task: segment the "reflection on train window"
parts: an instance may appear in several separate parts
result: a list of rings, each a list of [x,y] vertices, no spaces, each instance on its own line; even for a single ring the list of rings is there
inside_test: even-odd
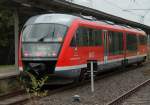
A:
[[[98,46],[102,45],[102,31],[100,30],[89,28],[83,27],[79,27],[75,33],[71,42],[71,44],[72,48],[74,46]]]
[[[137,51],[137,36],[133,34],[127,34],[126,38],[127,36],[126,40],[127,38],[127,43],[126,41],[127,45],[127,50],[130,51]]]
[[[80,46],[88,46],[88,42],[89,30],[86,28],[82,27],[78,29],[76,35],[77,45]]]
[[[37,42],[41,41],[46,42],[62,42],[64,37],[65,37],[67,30],[67,26],[66,26],[59,24],[54,24],[42,23],[38,23],[40,24],[35,24],[26,26],[23,31],[22,34],[22,41],[25,42]]]
[[[139,39],[140,45],[146,45],[147,43],[147,37],[145,36],[141,36],[140,34]]]
[[[110,32],[108,32],[109,38],[109,54],[111,55],[122,54],[123,52],[123,33],[119,32],[108,31]]]
[[[92,34],[89,34],[89,45],[92,46],[100,46],[102,43],[102,31],[100,30],[91,29],[90,32]]]

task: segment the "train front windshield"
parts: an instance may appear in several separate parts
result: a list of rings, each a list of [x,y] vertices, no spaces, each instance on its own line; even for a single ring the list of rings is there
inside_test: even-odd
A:
[[[33,24],[35,25],[30,25],[25,27],[22,33],[22,49],[23,57],[57,57],[62,43],[65,35],[67,31],[67,26],[62,25],[58,24]]]

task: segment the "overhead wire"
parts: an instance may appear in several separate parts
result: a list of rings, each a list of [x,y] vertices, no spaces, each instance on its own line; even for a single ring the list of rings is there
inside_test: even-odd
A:
[[[107,0],[103,0],[113,6],[117,7],[118,8],[123,11],[124,10],[126,10],[125,9],[121,7],[114,3]],[[127,12],[131,14],[134,14],[138,16],[142,16],[141,15],[131,11],[126,11]],[[125,11],[124,11],[124,12],[125,12]]]
[[[113,6],[114,6],[122,10],[125,9],[121,7],[114,3],[107,0],[103,0],[106,2]]]
[[[104,0],[104,1],[113,6],[116,7],[125,12],[127,12],[131,14],[134,14],[140,17],[140,22],[143,23],[144,21],[145,16],[150,12],[150,10],[148,11],[146,10],[144,15],[139,14],[134,12],[131,10],[125,9],[119,6],[113,2],[111,2],[108,0]],[[138,2],[135,0],[133,0],[133,2],[140,6],[139,2]],[[131,4],[131,3],[130,2],[130,4]],[[128,5],[128,7],[129,7],[129,6]],[[127,11],[124,11],[125,10]]]

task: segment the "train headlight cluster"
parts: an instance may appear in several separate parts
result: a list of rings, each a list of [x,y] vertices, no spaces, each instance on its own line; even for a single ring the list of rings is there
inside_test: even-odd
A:
[[[29,44],[24,44],[22,50],[23,48],[22,53],[23,51],[23,56],[26,57],[56,57],[58,54],[58,52],[60,48],[60,44],[58,43],[54,44],[56,43],[45,43],[47,44],[43,43],[27,43]]]
[[[20,66],[19,69],[19,71],[23,71],[23,67]]]

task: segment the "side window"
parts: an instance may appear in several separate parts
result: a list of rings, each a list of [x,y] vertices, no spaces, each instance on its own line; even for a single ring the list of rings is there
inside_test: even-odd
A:
[[[72,39],[70,46],[75,47],[77,45],[76,38],[76,31]]]
[[[76,34],[76,45],[79,46],[83,45],[83,38],[81,37],[82,33],[82,31],[79,27],[79,29],[77,29]]]
[[[94,46],[94,40],[93,29],[89,29],[89,46]]]
[[[102,30],[93,29],[89,29],[89,46],[101,46],[102,44]]]
[[[102,45],[102,31],[100,30],[89,28],[83,27],[79,27],[75,33],[73,38],[72,39],[71,44],[70,44],[72,47],[77,46],[98,46]]]
[[[141,36],[140,34],[139,39],[140,46],[141,45],[146,45],[147,43],[147,37],[145,36]]]
[[[110,32],[108,32],[109,36],[109,54],[114,55],[118,54],[122,54],[123,52],[123,33],[119,32],[108,31]]]
[[[89,40],[89,29],[87,28],[81,27],[80,30],[81,30],[80,37],[82,40],[83,41],[81,45],[79,43],[79,46],[88,46]]]
[[[126,40],[127,38],[127,43],[126,41],[127,45],[127,50],[130,51],[137,51],[137,35],[133,34],[127,34],[126,38],[127,36]]]
[[[76,36],[76,40],[77,46],[88,46],[88,37],[89,33],[87,28],[81,27],[77,29]]]
[[[102,31],[100,30],[93,30],[93,34],[92,34],[94,38],[94,46],[98,46],[102,45]]]
[[[89,34],[89,30],[87,28],[81,27],[79,28],[78,28],[76,32],[75,32],[71,42],[71,45],[72,47],[77,46],[88,46],[88,41],[89,37],[88,39]]]

